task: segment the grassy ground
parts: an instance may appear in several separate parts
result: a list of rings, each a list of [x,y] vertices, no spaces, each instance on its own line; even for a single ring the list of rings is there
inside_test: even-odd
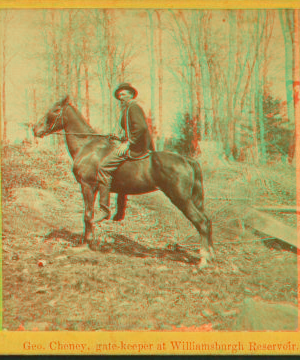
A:
[[[8,149],[2,161],[3,283],[3,327],[9,330],[158,330],[231,330],[245,298],[252,298],[281,303],[297,304],[297,262],[295,250],[276,240],[260,241],[266,236],[244,226],[237,212],[254,205],[295,204],[296,183],[293,171],[286,166],[259,167],[232,164],[213,168],[204,163],[204,181],[207,213],[213,222],[213,236],[217,258],[214,264],[201,272],[196,272],[193,264],[197,259],[195,230],[183,216],[161,192],[129,198],[126,216],[122,223],[104,222],[96,231],[103,244],[97,251],[75,247],[82,237],[83,225],[83,203],[79,187],[71,173],[71,163],[65,152],[60,156],[47,152],[35,152],[14,147]],[[296,227],[295,215],[280,215],[278,219]],[[181,251],[168,250],[167,245],[173,242],[182,244]],[[45,260],[45,266],[37,266],[40,260]]]

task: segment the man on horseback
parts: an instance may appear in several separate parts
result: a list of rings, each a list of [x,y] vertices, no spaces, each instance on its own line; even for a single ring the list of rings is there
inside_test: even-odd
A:
[[[144,158],[150,151],[154,150],[150,133],[146,122],[146,118],[143,110],[134,100],[138,94],[137,90],[128,83],[123,83],[118,86],[114,93],[115,98],[120,101],[121,108],[120,125],[124,133],[119,146],[119,142],[114,142],[114,146],[110,147],[108,152],[99,165],[98,173],[100,200],[100,208],[103,214],[98,221],[110,218],[109,201],[109,197],[112,178],[112,174],[126,159],[130,158],[136,160]]]

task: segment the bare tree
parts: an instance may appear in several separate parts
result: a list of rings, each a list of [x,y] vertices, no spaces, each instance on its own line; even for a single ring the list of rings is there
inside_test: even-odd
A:
[[[295,114],[293,92],[293,70],[294,66],[293,51],[294,51],[293,44],[293,38],[294,34],[293,27],[293,10],[278,10],[278,13],[281,25],[283,35],[284,39],[285,51],[285,69],[286,91],[288,117],[291,129],[293,128],[295,119]],[[290,142],[289,161],[292,161],[293,156],[294,140],[294,134],[292,134]]]
[[[6,76],[7,68],[14,57],[15,57],[16,53],[7,56],[8,51],[7,40],[7,36],[8,32],[7,30],[9,25],[13,19],[13,12],[8,10],[1,10],[2,33],[2,90],[2,97],[1,101],[2,105],[2,123],[3,121],[2,138],[3,144],[6,144],[8,140],[7,137],[7,125],[6,104]]]
[[[293,139],[290,146],[289,153],[289,161],[295,165],[296,161],[298,161],[296,166],[299,166],[300,147],[299,142],[299,137],[300,105],[300,48],[299,50],[300,42],[300,27],[299,10],[295,8],[294,13],[294,66],[293,70],[294,84],[293,82],[294,88],[294,103],[295,123],[295,127],[293,131]]]
[[[155,38],[154,31],[155,28],[153,16],[155,11],[151,9],[147,10],[147,11],[149,19],[149,31],[150,33],[148,41],[148,49],[150,60],[150,70],[151,92],[151,112],[150,116],[152,125],[155,130],[153,135],[154,139],[154,142],[157,146],[157,136],[158,126],[156,116],[156,103],[155,99],[156,89],[156,70],[155,47],[155,41],[154,36]]]

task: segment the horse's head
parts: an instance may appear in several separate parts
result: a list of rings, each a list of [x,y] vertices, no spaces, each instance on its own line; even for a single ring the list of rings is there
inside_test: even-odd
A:
[[[64,115],[63,113],[65,108],[69,105],[69,95],[62,100],[56,103],[40,121],[33,126],[33,130],[34,136],[39,137],[43,137],[45,136],[61,130],[64,128],[64,120],[63,122]]]

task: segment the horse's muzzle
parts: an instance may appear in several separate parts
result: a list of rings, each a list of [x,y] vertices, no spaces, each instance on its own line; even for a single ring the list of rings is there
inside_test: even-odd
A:
[[[44,136],[44,132],[43,131],[39,131],[36,127],[33,127],[32,132],[33,130],[33,135],[36,137],[42,138]]]

